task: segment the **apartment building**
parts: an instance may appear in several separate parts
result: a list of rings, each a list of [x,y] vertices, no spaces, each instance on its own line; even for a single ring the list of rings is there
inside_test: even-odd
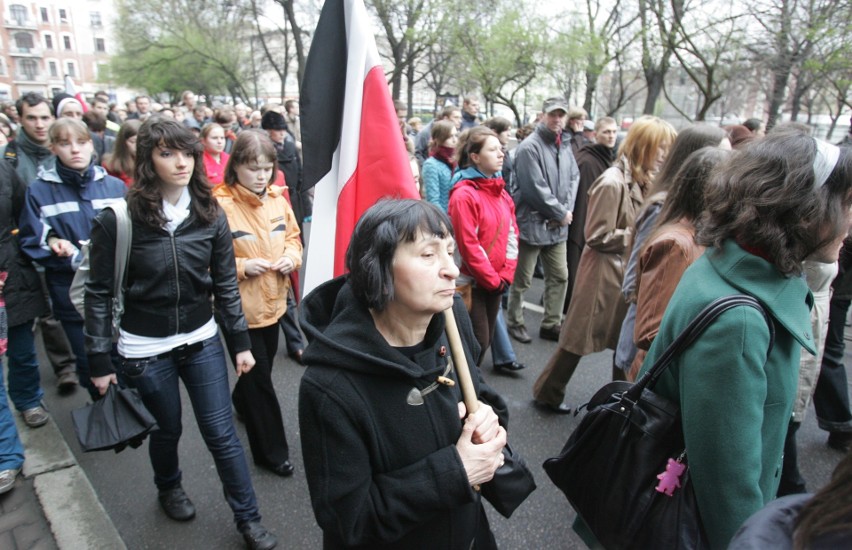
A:
[[[33,90],[49,97],[58,91],[64,90],[64,78],[67,74],[73,78],[78,89],[90,94],[107,86],[99,79],[114,47],[111,26],[115,16],[115,3],[111,0],[0,0],[0,12],[2,16],[2,30],[0,34],[0,101],[8,101]]]

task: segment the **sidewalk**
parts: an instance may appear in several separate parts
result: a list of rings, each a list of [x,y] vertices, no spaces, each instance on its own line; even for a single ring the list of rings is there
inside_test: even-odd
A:
[[[0,496],[0,548],[54,549],[67,550],[83,548],[92,549],[125,549],[126,547],[94,491],[85,473],[81,469],[52,418],[44,427],[29,429],[18,414],[13,411],[21,439],[25,448],[25,464],[13,490]]]

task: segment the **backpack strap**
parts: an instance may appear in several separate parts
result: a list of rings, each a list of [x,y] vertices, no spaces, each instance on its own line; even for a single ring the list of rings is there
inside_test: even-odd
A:
[[[116,237],[114,271],[114,299],[123,314],[124,304],[123,296],[126,285],[127,267],[129,262],[132,236],[132,225],[127,208],[127,204],[125,200],[120,200],[107,207],[114,211],[116,218]]]

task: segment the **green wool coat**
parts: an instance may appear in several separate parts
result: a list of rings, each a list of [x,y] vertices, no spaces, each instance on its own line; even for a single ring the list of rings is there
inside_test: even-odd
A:
[[[680,404],[688,461],[703,524],[713,548],[724,548],[743,522],[775,497],[780,479],[783,445],[796,394],[801,347],[815,355],[809,312],[813,299],[803,277],[783,275],[769,262],[740,248],[733,240],[727,240],[721,249],[710,249],[685,272],[664,315],[659,333],[650,349],[641,372],[647,370],[702,308],[719,297],[741,293],[751,295],[760,301],[771,316],[775,329],[775,343],[767,359],[770,336],[767,320],[753,307],[740,306],[723,313],[670,367],[656,385],[656,392]]]

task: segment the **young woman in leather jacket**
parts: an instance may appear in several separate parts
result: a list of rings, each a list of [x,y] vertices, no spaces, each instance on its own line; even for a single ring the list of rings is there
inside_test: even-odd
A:
[[[153,116],[138,130],[136,179],[126,198],[132,225],[131,253],[126,275],[126,291],[117,347],[123,376],[137,390],[160,427],[151,434],[149,449],[160,505],[169,518],[183,522],[194,518],[196,509],[182,488],[177,448],[181,433],[181,402],[178,380],[184,381],[202,435],[215,461],[227,501],[233,510],[235,523],[250,549],[274,548],[277,539],[262,526],[245,454],[233,426],[227,368],[211,306],[212,295],[224,329],[235,344],[237,376],[247,373],[254,365],[245,318],[241,309],[230,230],[225,215],[211,195],[203,170],[201,145],[189,129],[173,120]],[[92,381],[102,395],[116,378],[111,361],[113,272],[115,251],[116,219],[111,209],[95,219],[92,235],[90,278],[85,289],[87,350],[92,362]]]

